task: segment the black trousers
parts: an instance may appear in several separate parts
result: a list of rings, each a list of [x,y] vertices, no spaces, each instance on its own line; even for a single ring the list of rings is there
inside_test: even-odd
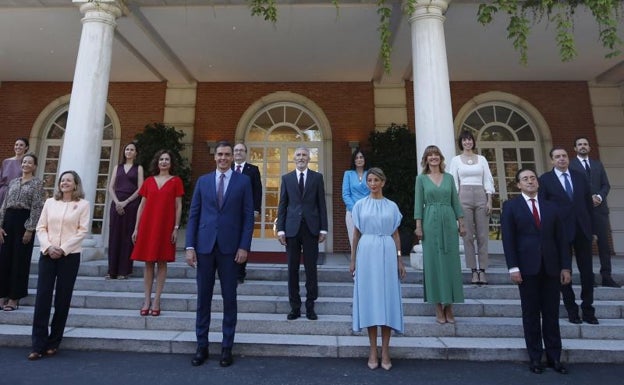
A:
[[[288,259],[288,280],[289,300],[291,308],[296,311],[300,309],[302,303],[299,291],[299,273],[301,256],[302,252],[306,279],[306,310],[314,310],[314,302],[318,297],[318,280],[317,276],[318,246],[318,235],[312,234],[304,221],[302,221],[298,234],[294,237],[290,237],[286,238],[286,248]]]
[[[546,349],[548,362],[559,361],[562,347],[559,324],[559,307],[560,277],[549,277],[543,270],[537,275],[522,275],[523,281],[519,286],[521,302],[523,327],[528,354],[531,361],[541,361],[544,349],[542,344],[542,340]]]
[[[4,238],[4,243],[0,252],[0,298],[8,297],[13,300],[18,300],[28,295],[28,282],[34,242],[35,234],[33,233],[31,241],[27,244],[22,243],[22,239],[25,232],[24,224],[30,215],[30,210],[26,209],[14,209],[8,208],[5,212],[3,228],[7,234]]]
[[[592,257],[592,243],[583,234],[577,224],[576,236],[570,245],[573,248],[576,262],[580,275],[581,285],[581,309],[584,316],[595,316],[595,311],[593,304],[594,280]],[[561,291],[565,307],[569,315],[578,315],[579,306],[575,303],[575,295],[571,284],[561,286]]]
[[[70,307],[74,287],[80,263],[80,253],[72,253],[58,259],[52,259],[46,255],[40,254],[37,290],[32,331],[32,351],[42,353],[46,350],[58,348],[62,339]],[[49,331],[48,328],[53,294],[54,292],[54,313]]]
[[[611,251],[609,243],[608,236],[610,226],[608,213],[599,212],[595,209],[592,214],[593,218],[592,227],[594,234],[597,235],[597,243],[600,262],[600,272],[602,277],[610,277],[612,272],[611,259]]]

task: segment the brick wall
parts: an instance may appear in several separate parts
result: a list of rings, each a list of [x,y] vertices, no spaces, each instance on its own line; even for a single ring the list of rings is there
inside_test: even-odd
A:
[[[35,121],[43,109],[54,100],[60,97],[71,93],[71,83],[51,82],[1,82],[0,87],[0,117],[5,125],[0,131],[0,160],[14,155],[13,148],[15,138],[22,136],[29,138]],[[166,83],[110,83],[108,101],[112,105],[119,117],[122,129],[121,143],[123,144],[132,140],[135,134],[142,130],[146,124],[156,121],[162,121],[164,114],[164,102],[166,87]]]

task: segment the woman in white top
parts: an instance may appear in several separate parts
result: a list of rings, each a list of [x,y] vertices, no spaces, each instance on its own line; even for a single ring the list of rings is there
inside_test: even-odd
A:
[[[473,135],[467,131],[463,131],[458,138],[458,144],[463,153],[454,157],[450,164],[450,172],[453,176],[463,210],[466,233],[463,237],[466,264],[472,271],[472,283],[480,285],[487,284],[485,272],[488,266],[489,217],[492,209],[492,195],[495,191],[492,175],[486,158],[475,153],[476,142]],[[475,237],[477,246],[477,253],[475,249]]]

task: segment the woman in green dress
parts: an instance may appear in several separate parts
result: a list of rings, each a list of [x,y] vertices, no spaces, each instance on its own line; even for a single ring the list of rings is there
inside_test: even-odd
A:
[[[451,304],[464,302],[461,268],[459,252],[459,235],[465,235],[463,219],[463,213],[452,175],[445,173],[444,157],[437,146],[431,145],[426,148],[421,159],[422,172],[416,179],[414,219],[416,219],[416,228],[415,233],[422,242],[424,263],[424,302],[436,303],[436,321],[440,324],[455,322]]]

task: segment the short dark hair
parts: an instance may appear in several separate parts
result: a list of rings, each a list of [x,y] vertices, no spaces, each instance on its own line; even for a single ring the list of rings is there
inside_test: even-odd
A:
[[[36,155],[35,154],[31,152],[24,155],[22,159],[26,157],[31,157],[33,160],[36,167],[38,164],[38,159]]]
[[[228,141],[223,140],[216,143],[215,150],[221,147],[230,147],[230,148],[233,153],[233,145]],[[245,145],[246,150],[247,152],[247,149]]]
[[[159,175],[159,169],[158,165],[159,159],[163,154],[167,153],[170,157],[170,167],[169,172],[171,175],[175,175],[176,169],[176,160],[174,155],[172,151],[167,149],[160,149],[154,156],[150,164],[150,171],[151,175]]]
[[[466,130],[463,130],[458,137],[458,145],[461,150],[463,150],[463,147],[462,140],[467,139],[471,139],[473,143],[473,152],[476,148],[476,141],[473,135],[470,131]]]
[[[364,170],[368,170],[368,164],[367,157],[363,150],[361,150],[358,146],[353,152],[351,158],[350,169],[352,170],[356,170],[355,159],[357,155],[357,154],[361,154],[364,158]]]
[[[588,144],[590,142],[588,137],[586,136],[577,136],[574,140],[574,147],[576,147],[577,143],[578,140],[583,139],[587,140]]]
[[[518,170],[515,175],[515,179],[516,183],[519,183],[520,179],[520,174],[523,172],[528,171],[532,172],[535,176],[537,179],[537,174],[534,169],[524,167]]]
[[[14,141],[20,141],[24,142],[25,145],[28,149],[29,147],[29,142],[27,138],[23,137],[19,137]]]
[[[567,154],[567,150],[562,146],[558,145],[557,146],[553,146],[549,152],[549,155],[552,160],[553,152],[556,150],[564,150]]]

